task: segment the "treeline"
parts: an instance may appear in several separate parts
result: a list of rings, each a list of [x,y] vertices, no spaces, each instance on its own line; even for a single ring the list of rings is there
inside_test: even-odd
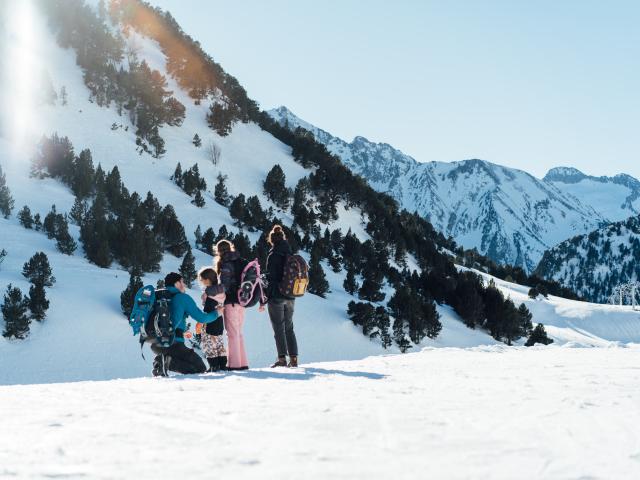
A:
[[[539,294],[546,296],[549,294],[569,299],[578,300],[585,300],[577,294],[576,291],[563,285],[556,281],[543,278],[536,272],[528,274],[520,267],[509,265],[505,265],[497,264],[487,257],[482,255],[475,249],[465,250],[460,247],[456,250],[456,263],[463,266],[476,269],[487,273],[498,278],[511,282],[531,287],[531,296],[534,298]]]
[[[185,116],[185,107],[172,96],[172,92],[168,90],[166,78],[156,70],[152,70],[144,60],[140,63],[134,51],[127,51],[125,61],[125,43],[122,37],[109,28],[104,4],[101,0],[97,13],[81,0],[43,0],[41,4],[48,16],[50,23],[57,33],[57,37],[61,46],[75,49],[77,62],[84,72],[84,80],[91,93],[90,99],[101,106],[115,105],[119,114],[127,113],[132,123],[136,126],[137,144],[140,148],[158,158],[165,153],[164,142],[158,131],[162,125],[181,125]]]
[[[69,216],[80,228],[80,237],[87,259],[98,266],[105,268],[115,261],[128,270],[139,272],[154,272],[159,270],[159,264],[165,251],[179,257],[186,253],[188,245],[184,229],[171,205],[162,207],[152,193],[148,192],[144,201],[136,192],[130,193],[123,183],[117,166],[106,174],[99,163],[95,168],[88,148],[76,156],[68,138],[55,135],[41,139],[38,152],[33,160],[33,172],[39,176],[48,175],[61,181],[70,188],[76,197]]]
[[[258,104],[249,98],[245,90],[234,77],[226,73],[221,66],[201,48],[200,44],[184,32],[171,14],[140,0],[111,0],[109,12],[114,22],[119,22],[126,27],[130,27],[158,42],[167,59],[167,72],[177,80],[181,88],[185,89],[197,104],[209,96],[213,96],[217,99],[212,103],[208,117],[209,125],[221,135],[227,135],[231,130],[234,123],[238,121],[244,122],[257,121],[259,114]]]

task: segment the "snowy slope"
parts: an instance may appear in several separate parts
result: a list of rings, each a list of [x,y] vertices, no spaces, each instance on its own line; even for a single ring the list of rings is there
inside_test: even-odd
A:
[[[308,364],[296,370],[259,370],[222,375],[215,374],[167,379],[143,379],[0,387],[0,411],[4,412],[0,434],[0,477],[19,478],[87,477],[94,479],[166,478],[393,479],[631,479],[640,477],[640,393],[639,348],[582,349],[553,347],[515,348],[497,346],[471,349],[431,349],[411,354],[368,358],[360,361]]]
[[[640,312],[633,310],[631,306],[605,305],[576,301],[550,295],[547,300],[540,296],[535,301],[528,297],[529,287],[513,284],[480,272],[475,272],[484,277],[486,282],[493,280],[498,288],[517,305],[524,303],[533,315],[533,323],[543,323],[549,335],[557,343],[565,345],[596,346],[611,346],[618,343],[626,344],[631,343],[640,343]]]
[[[627,174],[613,177],[589,177],[574,169],[562,168],[552,169],[542,181],[523,171],[493,164],[483,160],[468,160],[457,162],[435,162],[421,163],[389,145],[371,142],[360,136],[349,143],[299,118],[284,106],[269,112],[276,120],[292,129],[299,126],[308,130],[333,153],[339,156],[348,167],[368,180],[375,189],[388,193],[399,201],[402,206],[410,211],[416,211],[426,218],[439,230],[466,248],[475,248],[500,263],[515,264],[530,272],[534,269],[546,250],[566,239],[593,230],[604,223],[621,220],[637,212],[640,206],[640,182]]]

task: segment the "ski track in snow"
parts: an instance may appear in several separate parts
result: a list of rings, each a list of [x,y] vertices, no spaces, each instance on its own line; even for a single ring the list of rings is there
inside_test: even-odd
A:
[[[640,347],[599,349],[550,347],[514,348],[494,347],[426,349],[412,354],[371,357],[359,361],[307,364],[298,369],[265,369],[245,372],[169,378],[0,387],[0,410],[2,414],[0,477],[75,478],[238,478],[321,479],[330,478],[565,479],[572,478],[631,479],[640,476],[640,366]]]

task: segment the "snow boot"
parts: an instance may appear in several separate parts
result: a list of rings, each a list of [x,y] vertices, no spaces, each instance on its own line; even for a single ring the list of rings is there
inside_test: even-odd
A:
[[[220,369],[220,361],[219,357],[209,357],[208,356],[207,361],[209,365],[209,372],[218,372]]]
[[[218,356],[219,366],[219,370],[222,371],[226,371],[228,370],[227,365],[227,357],[225,356],[220,356],[219,358]]]
[[[167,377],[168,375],[167,370],[168,372],[168,362],[169,358],[162,355],[159,355],[154,358],[153,364],[152,375],[155,377]]]
[[[286,365],[290,368],[297,368],[298,366],[298,357],[296,356],[290,356],[290,361],[288,365]]]
[[[277,360],[272,366],[271,364],[271,368],[281,367],[285,367],[287,366],[286,357],[284,356],[280,357],[279,356]]]

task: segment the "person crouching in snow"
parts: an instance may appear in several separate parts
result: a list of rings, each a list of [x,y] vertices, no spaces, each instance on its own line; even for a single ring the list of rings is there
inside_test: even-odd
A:
[[[194,350],[187,347],[184,342],[184,334],[187,329],[186,318],[191,317],[198,322],[206,324],[216,321],[219,315],[216,311],[205,313],[198,308],[196,303],[186,292],[186,285],[183,278],[179,273],[172,272],[167,274],[164,280],[167,290],[172,296],[170,303],[170,315],[173,323],[175,338],[173,344],[168,347],[162,347],[158,345],[152,344],[151,349],[156,355],[153,364],[152,376],[166,376],[168,370],[183,374],[196,374],[205,372],[206,368],[201,358]]]
[[[201,348],[206,357],[209,364],[209,371],[214,372],[227,369],[227,355],[224,343],[224,328],[223,317],[221,316],[213,322],[203,325],[197,325],[201,333]],[[215,311],[221,312],[225,298],[224,290],[218,281],[218,276],[212,267],[204,267],[198,273],[198,280],[204,290],[203,297],[203,309],[206,314]]]

